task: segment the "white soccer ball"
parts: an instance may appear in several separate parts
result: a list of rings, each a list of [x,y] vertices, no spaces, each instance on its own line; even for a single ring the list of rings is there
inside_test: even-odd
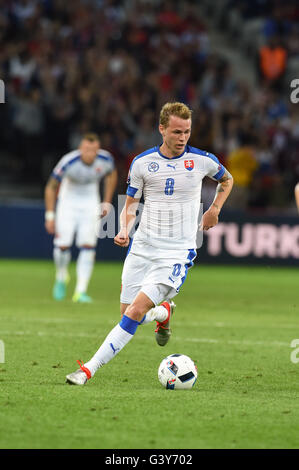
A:
[[[193,387],[197,379],[198,374],[196,366],[190,357],[180,354],[172,354],[163,359],[159,367],[158,372],[158,378],[162,386],[167,389],[189,389]]]

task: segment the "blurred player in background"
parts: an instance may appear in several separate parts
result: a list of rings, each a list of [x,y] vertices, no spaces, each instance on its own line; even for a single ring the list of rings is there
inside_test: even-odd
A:
[[[219,162],[215,155],[187,145],[191,132],[191,111],[184,103],[166,103],[161,110],[159,130],[163,139],[163,143],[135,157],[130,167],[126,202],[120,217],[121,229],[113,241],[122,248],[129,246],[129,234],[135,220],[139,201],[143,192],[145,203],[139,226],[134,236],[132,244],[124,264],[122,276],[121,309],[121,320],[108,335],[99,349],[89,362],[82,365],[79,361],[80,368],[66,377],[69,384],[84,385],[99,368],[111,360],[133,337],[139,325],[157,321],[156,340],[161,347],[168,342],[171,332],[169,325],[175,304],[171,300],[179,291],[196,256],[196,240],[201,199],[202,180],[206,176],[218,181],[215,198],[209,209],[203,214],[201,225],[204,230],[208,230],[217,224],[220,211],[232,188],[233,182],[231,175]]]
[[[295,187],[294,191],[295,195],[295,200],[298,211],[299,213],[299,182],[298,182]]]
[[[53,298],[60,301],[66,297],[66,286],[68,279],[68,266],[71,259],[71,248],[76,234],[76,244],[80,251],[77,261],[77,280],[73,302],[91,303],[91,299],[87,294],[87,288],[93,270],[97,240],[96,228],[98,219],[108,214],[110,205],[117,183],[117,173],[114,167],[114,159],[110,153],[100,148],[100,138],[95,134],[89,133],[83,136],[78,149],[71,152],[62,157],[53,170],[45,189],[45,227],[49,234],[54,234],[54,250],[53,254],[56,267],[56,278],[53,290]],[[104,187],[103,202],[100,206],[99,182],[104,179]]]

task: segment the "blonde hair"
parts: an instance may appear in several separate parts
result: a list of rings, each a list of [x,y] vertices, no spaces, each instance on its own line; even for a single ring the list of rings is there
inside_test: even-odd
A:
[[[88,132],[83,135],[81,140],[88,140],[90,142],[94,142],[98,141],[100,144],[100,138],[98,134],[92,132]]]
[[[171,115],[176,116],[183,119],[191,119],[192,111],[188,106],[183,103],[179,102],[170,102],[165,104],[162,108],[160,112],[160,115],[159,124],[165,127],[167,127],[169,123],[169,119]]]

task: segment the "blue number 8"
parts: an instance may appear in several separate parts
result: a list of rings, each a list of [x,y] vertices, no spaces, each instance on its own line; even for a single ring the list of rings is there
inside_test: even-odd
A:
[[[165,194],[168,195],[172,195],[174,191],[174,182],[175,182],[173,178],[167,178],[166,181],[165,190]]]
[[[174,264],[173,266],[173,270],[172,275],[175,276],[179,276],[181,272],[181,264]]]

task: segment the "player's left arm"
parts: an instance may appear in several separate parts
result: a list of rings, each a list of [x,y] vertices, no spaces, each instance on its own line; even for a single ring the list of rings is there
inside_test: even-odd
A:
[[[103,201],[101,205],[101,218],[107,215],[111,209],[111,205],[114,193],[116,188],[118,176],[117,175],[117,170],[115,169],[105,177],[104,182],[104,188]]]
[[[203,214],[202,221],[201,225],[203,230],[208,230],[213,227],[218,223],[218,218],[221,210],[232,189],[233,185],[233,178],[231,174],[225,169],[223,176],[218,180],[218,184],[216,188],[216,193],[213,202],[207,211]]]

